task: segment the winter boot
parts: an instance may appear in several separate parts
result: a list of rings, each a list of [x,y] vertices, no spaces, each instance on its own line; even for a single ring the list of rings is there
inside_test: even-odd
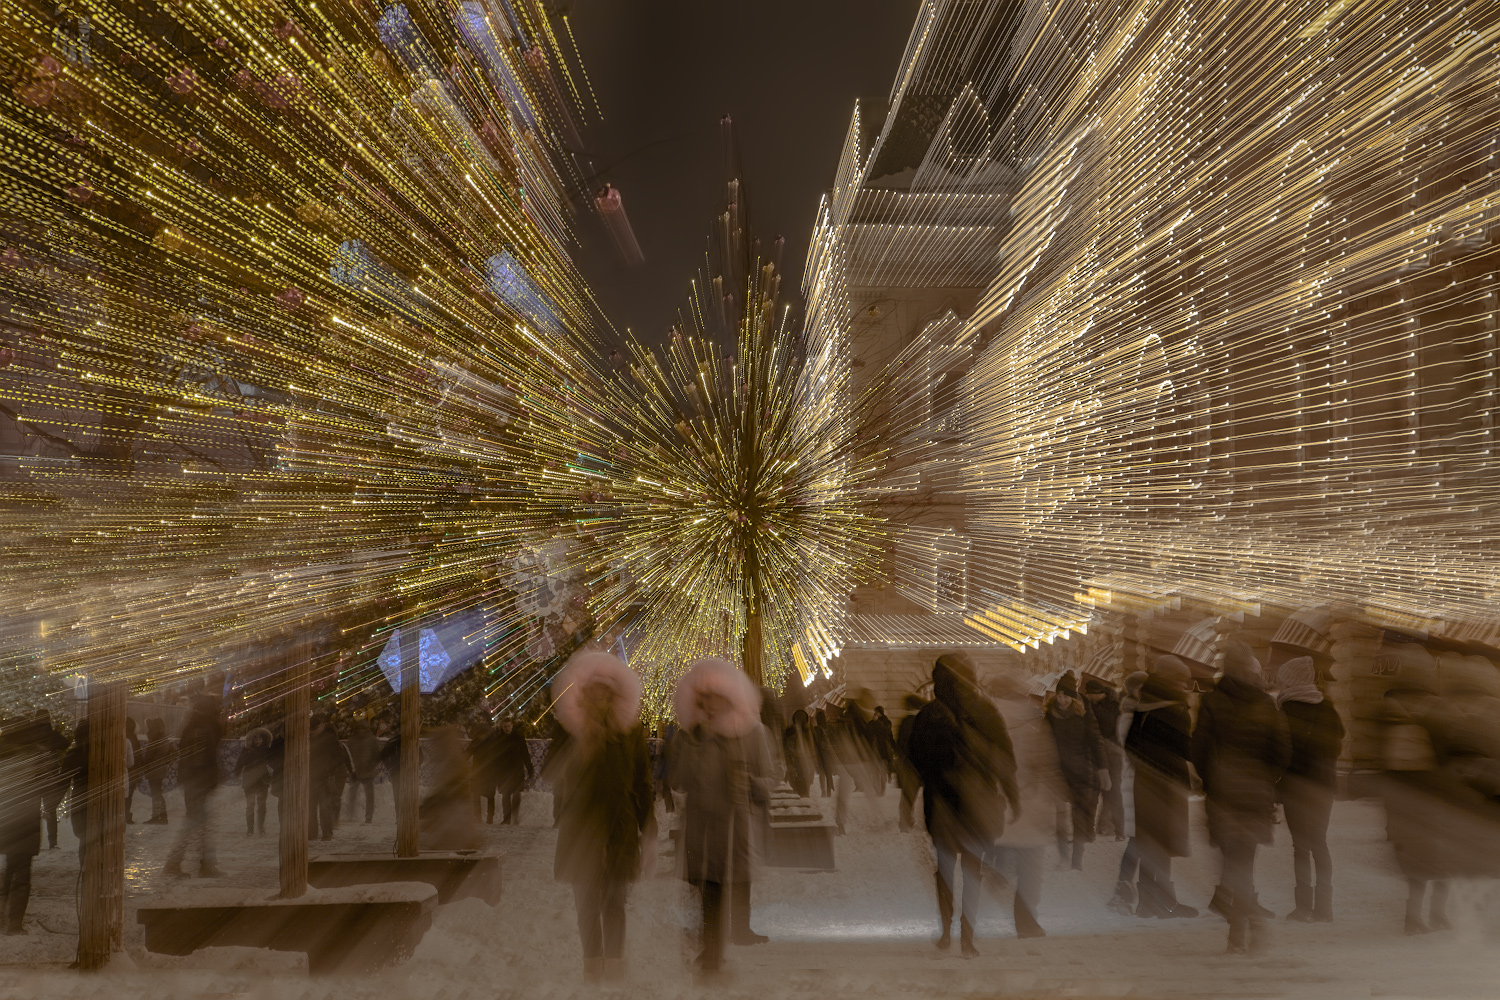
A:
[[[1229,921],[1233,922],[1233,894],[1222,885],[1216,885],[1212,899],[1208,904],[1207,909]]]
[[[1301,922],[1310,922],[1313,918],[1313,902],[1314,892],[1312,887],[1299,885],[1294,890],[1296,906],[1286,917],[1286,921]]]
[[[1136,906],[1136,895],[1134,887],[1129,881],[1118,881],[1114,895],[1106,905],[1110,910],[1121,915],[1130,915]]]
[[[1159,887],[1163,895],[1162,911],[1159,915],[1162,919],[1182,918],[1195,918],[1200,915],[1197,909],[1177,901],[1175,894],[1175,889],[1171,883],[1161,883]]]
[[[601,982],[604,978],[604,959],[597,957],[584,958],[584,979],[588,982]]]
[[[1159,885],[1151,878],[1142,872],[1137,885],[1138,900],[1135,910],[1135,916],[1142,918],[1160,918],[1166,911],[1166,901]]]
[[[1013,904],[1013,915],[1018,938],[1025,939],[1037,938],[1046,936],[1045,930],[1039,925],[1034,914],[1018,893],[1015,897]]]
[[[731,925],[730,942],[735,945],[744,946],[763,944],[768,942],[769,938],[753,931],[750,926],[750,883],[732,883],[729,888]]]
[[[1249,949],[1249,921],[1242,917],[1232,916],[1229,922],[1229,932],[1226,950],[1226,954],[1247,954]]]
[[[1333,913],[1332,886],[1323,882],[1317,886],[1315,891],[1311,917],[1312,922],[1324,923],[1334,921]]]
[[[966,917],[960,917],[961,933],[960,941],[961,945],[961,953],[964,958],[970,958],[977,957],[979,953],[974,943],[974,929]]]

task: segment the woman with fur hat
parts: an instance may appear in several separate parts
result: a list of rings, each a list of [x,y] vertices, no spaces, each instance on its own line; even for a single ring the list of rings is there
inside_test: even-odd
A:
[[[672,786],[684,794],[683,877],[699,890],[702,907],[702,949],[696,962],[704,973],[714,973],[721,967],[723,955],[722,908],[727,888],[731,915],[730,942],[740,945],[762,944],[767,938],[750,930],[751,827],[756,825],[755,814],[769,807],[771,786],[769,749],[760,717],[760,693],[745,675],[724,659],[712,658],[696,661],[678,683],[673,704],[680,728],[673,744],[674,756],[670,767]]]
[[[1332,861],[1327,839],[1337,775],[1337,763],[1345,731],[1337,711],[1315,683],[1315,662],[1309,657],[1297,657],[1283,663],[1278,670],[1276,702],[1286,721],[1291,743],[1291,757],[1277,790],[1293,842],[1296,907],[1285,919],[1296,921],[1332,922]]]
[[[645,732],[638,720],[641,689],[639,678],[618,658],[599,649],[576,653],[554,684],[560,691],[554,714],[569,736],[559,758],[553,762],[554,794],[559,799],[554,878],[572,885],[587,979],[620,979],[624,972],[625,900],[628,886],[640,873],[643,832],[652,827],[653,797]]]

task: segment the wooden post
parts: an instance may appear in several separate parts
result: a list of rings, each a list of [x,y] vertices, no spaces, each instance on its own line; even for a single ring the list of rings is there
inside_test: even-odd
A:
[[[746,629],[743,640],[743,669],[753,683],[759,688],[763,683],[763,632],[761,615],[757,612],[749,611],[746,618]]]
[[[279,825],[280,893],[282,898],[298,898],[306,894],[307,886],[309,800],[310,722],[310,660],[313,653],[309,643],[298,641],[291,646],[284,698],[284,755],[282,763],[282,792],[278,811]]]
[[[397,833],[396,852],[398,857],[416,857],[419,849],[419,802],[421,713],[420,696],[420,624],[414,619],[407,624],[399,644],[401,665],[399,779],[396,786]]]
[[[87,710],[89,725],[88,766],[88,786],[84,801],[86,810],[77,954],[77,965],[83,971],[97,971],[107,966],[112,952],[122,949],[124,908],[126,747],[125,724],[128,689],[124,681],[90,683]]]

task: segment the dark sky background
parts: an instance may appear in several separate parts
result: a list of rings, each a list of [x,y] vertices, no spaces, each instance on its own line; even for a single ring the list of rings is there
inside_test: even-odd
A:
[[[594,215],[582,217],[579,263],[611,320],[622,332],[627,326],[648,342],[660,342],[686,296],[689,280],[695,275],[724,188],[718,119],[727,112],[733,118],[755,231],[765,245],[784,235],[783,296],[800,305],[799,288],[808,239],[821,193],[831,188],[844,135],[857,98],[868,125],[883,118],[890,88],[918,7],[916,0],[571,0],[566,9],[604,118],[582,130],[600,175],[593,188],[610,181],[619,189],[646,262],[627,270]]]

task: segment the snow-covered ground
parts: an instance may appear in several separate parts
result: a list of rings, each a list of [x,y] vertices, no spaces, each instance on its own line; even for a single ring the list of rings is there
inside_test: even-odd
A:
[[[1380,805],[1363,800],[1337,804],[1333,827],[1337,922],[1331,925],[1275,924],[1270,952],[1260,957],[1224,956],[1225,924],[1215,916],[1173,921],[1138,921],[1106,910],[1123,844],[1102,840],[1089,848],[1082,873],[1052,867],[1046,878],[1040,917],[1049,937],[1017,941],[1009,916],[1009,896],[987,901],[979,928],[981,957],[969,961],[931,947],[936,928],[930,848],[924,835],[897,832],[895,791],[881,798],[855,797],[848,835],[837,841],[838,872],[813,873],[763,868],[754,887],[754,925],[773,940],[757,948],[731,948],[729,976],[710,986],[695,985],[688,963],[693,953],[693,899],[665,862],[631,891],[627,940],[628,977],[621,985],[584,984],[570,891],[553,881],[549,795],[527,792],[520,827],[485,826],[488,843],[505,854],[505,900],[495,909],[473,899],[443,907],[412,960],[377,976],[309,979],[301,955],[223,948],[180,959],[144,953],[133,906],[169,888],[158,870],[181,814],[180,798],[171,799],[174,826],[128,828],[126,953],[103,975],[84,977],[67,969],[76,945],[76,842],[64,825],[61,848],[39,857],[26,937],[0,937],[0,1000],[63,997],[328,1000],[462,1000],[492,997],[638,996],[1083,997],[1500,997],[1500,893],[1487,884],[1458,884],[1449,908],[1456,930],[1415,939],[1402,936],[1403,885],[1391,862]],[[277,888],[275,834],[245,837],[239,789],[225,788],[216,796],[214,825],[224,879],[190,881],[189,886]],[[1263,903],[1282,915],[1292,907],[1291,850],[1283,828],[1276,844],[1259,855],[1257,881]],[[1199,825],[1195,856],[1176,864],[1180,898],[1202,908],[1216,883],[1218,860]],[[393,807],[384,788],[374,825],[345,821],[329,849],[389,851],[394,835]]]

